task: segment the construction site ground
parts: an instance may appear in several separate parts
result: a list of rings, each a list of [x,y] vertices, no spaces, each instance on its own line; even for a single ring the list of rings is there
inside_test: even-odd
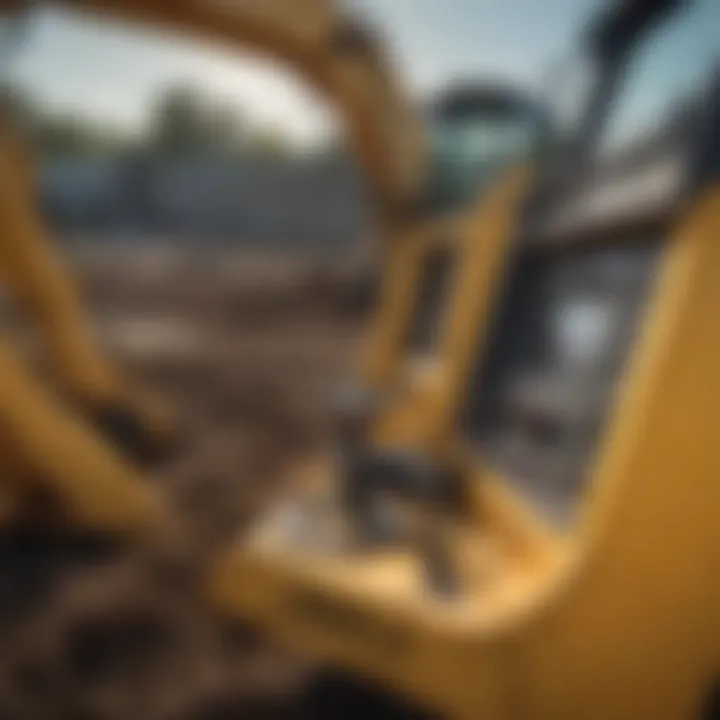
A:
[[[75,247],[69,255],[103,344],[139,380],[171,400],[187,424],[187,437],[177,457],[147,478],[166,492],[184,532],[183,549],[120,549],[68,565],[19,599],[11,589],[38,567],[31,554],[46,550],[29,548],[5,580],[1,601],[0,720],[58,719],[63,720],[210,720],[296,717],[298,695],[315,669],[308,661],[272,644],[251,629],[212,614],[202,600],[201,573],[217,551],[234,538],[281,487],[289,466],[324,443],[328,433],[327,391],[333,380],[346,372],[358,348],[360,315],[348,305],[346,279],[324,262],[300,256],[274,256],[116,244]],[[5,313],[7,327],[27,331],[14,313]]]

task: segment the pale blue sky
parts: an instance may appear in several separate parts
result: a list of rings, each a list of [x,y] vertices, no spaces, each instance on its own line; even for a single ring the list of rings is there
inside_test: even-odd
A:
[[[187,80],[201,85],[213,94],[244,107],[255,121],[280,124],[299,139],[314,138],[328,122],[328,116],[301,83],[283,74],[269,62],[213,50],[212,46],[164,37],[45,10],[31,31],[26,45],[15,60],[12,73],[53,108],[77,110],[132,127],[141,127],[154,92],[173,81]],[[415,94],[427,94],[449,80],[497,73],[532,86],[541,82],[547,65],[566,51],[597,0],[345,0],[384,29],[401,70]]]

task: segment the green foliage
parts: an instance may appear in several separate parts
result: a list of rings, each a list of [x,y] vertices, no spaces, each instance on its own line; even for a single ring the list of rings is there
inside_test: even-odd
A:
[[[98,123],[94,123],[69,115],[59,115],[40,119],[35,125],[36,142],[41,153],[52,155],[71,155],[89,157],[110,155],[125,151],[130,146],[130,140],[121,133],[112,130]]]
[[[178,85],[168,88],[160,95],[151,115],[149,131],[146,141],[148,147],[164,153],[181,154],[204,152],[249,153],[277,157],[287,156],[290,152],[290,143],[280,128],[273,126],[251,128],[237,108],[225,103],[216,102],[189,86]]]
[[[0,93],[0,113],[23,133],[31,137],[41,154],[58,155],[92,156],[112,154],[126,150],[131,141],[125,134],[98,121],[93,121],[68,113],[64,114],[52,113],[38,104],[21,88],[12,85],[4,87]]]
[[[206,145],[208,141],[208,136],[212,134],[207,120],[205,104],[199,94],[191,87],[177,86],[169,89],[160,96],[152,113],[147,141],[152,148],[165,153],[180,154],[194,152]]]
[[[178,84],[169,87],[159,94],[151,110],[146,130],[134,138],[128,131],[123,131],[97,120],[70,113],[58,114],[41,107],[20,88],[7,88],[3,96],[6,107],[25,129],[31,129],[40,154],[84,157],[107,156],[131,151],[136,154],[190,155],[199,153],[248,154],[277,159],[290,158],[293,154],[292,143],[282,128],[276,125],[251,126],[241,111],[230,103],[214,101],[192,86]]]

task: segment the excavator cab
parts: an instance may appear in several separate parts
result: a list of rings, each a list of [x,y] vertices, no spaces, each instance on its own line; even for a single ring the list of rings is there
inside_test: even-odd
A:
[[[546,135],[547,117],[541,103],[529,92],[498,81],[479,81],[458,83],[441,92],[429,109],[428,123],[431,140],[430,176],[428,180],[427,201],[432,213],[438,215],[461,211],[475,205],[482,193],[496,182],[504,170],[532,156]]]
[[[629,0],[610,3],[582,36],[579,83],[552,108],[552,136],[523,191],[496,186],[475,218],[485,284],[465,266],[453,292],[441,361],[422,368],[426,396],[377,445],[339,454],[323,465],[299,471],[286,500],[271,510],[219,561],[212,578],[212,597],[227,613],[256,623],[319,660],[395,691],[423,709],[451,718],[702,718],[720,675],[720,535],[718,528],[720,453],[714,436],[719,413],[720,308],[720,79],[716,60],[720,41],[720,7],[715,1]],[[422,443],[408,427],[426,427]]]
[[[383,292],[375,315],[362,366],[352,381],[341,385],[337,394],[336,413],[341,432],[353,434],[353,442],[371,442],[375,431],[384,436],[383,426],[394,423],[390,418],[406,412],[404,407],[411,397],[415,375],[440,355],[454,289],[461,267],[483,260],[474,246],[483,240],[474,238],[471,231],[477,208],[487,189],[509,169],[527,161],[538,150],[546,133],[547,117],[541,103],[525,90],[498,82],[480,80],[449,86],[430,102],[425,115],[429,149],[428,171],[417,212],[418,216],[409,234],[400,236],[388,247]]]

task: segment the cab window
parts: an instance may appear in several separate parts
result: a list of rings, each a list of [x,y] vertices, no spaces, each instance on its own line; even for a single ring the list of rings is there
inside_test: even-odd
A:
[[[431,178],[431,194],[433,208],[437,210],[451,210],[471,203],[495,180],[504,168],[530,154],[537,134],[537,127],[533,119],[516,113],[506,115],[493,113],[488,115],[466,116],[436,122],[433,128],[433,166]]]

